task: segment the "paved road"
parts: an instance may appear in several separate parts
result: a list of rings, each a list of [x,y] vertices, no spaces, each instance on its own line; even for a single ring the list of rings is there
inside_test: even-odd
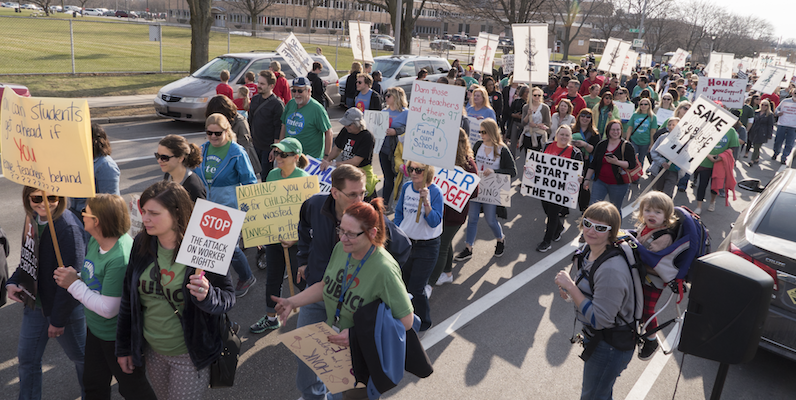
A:
[[[568,342],[573,330],[574,313],[570,305],[555,296],[553,277],[558,270],[566,267],[577,238],[576,229],[569,226],[563,239],[544,255],[532,250],[541,239],[544,219],[537,201],[514,194],[508,220],[502,222],[507,238],[506,255],[493,259],[494,240],[485,224],[480,224],[474,259],[455,265],[455,283],[435,289],[430,301],[435,325],[422,339],[435,366],[435,373],[424,381],[410,376],[384,398],[395,399],[463,399],[478,398],[501,399],[562,399],[578,397],[583,364],[578,357],[580,350]],[[279,331],[264,335],[244,334],[243,352],[235,388],[210,391],[205,399],[294,399],[300,396],[294,388],[295,360],[276,337],[296,327],[294,317]],[[701,399],[709,397],[717,368],[717,363],[675,353],[675,358],[659,354],[647,363],[634,359],[615,385],[615,399],[670,399],[681,368],[681,374],[676,399]],[[114,155],[122,170],[121,190],[123,194],[139,193],[161,176],[151,155],[159,138],[168,133],[183,134],[196,144],[204,140],[201,125],[164,121],[107,125],[106,129],[113,143]],[[761,351],[751,363],[731,367],[724,391],[724,399],[790,399],[796,388],[792,373],[796,364]],[[0,341],[0,399],[15,398],[18,389],[16,351],[21,314],[21,305],[11,304],[0,309]],[[57,344],[50,344],[44,356],[44,399],[75,399],[79,389],[71,366]],[[19,185],[0,178],[0,224],[8,233],[12,242],[11,266],[17,264],[22,214]],[[715,213],[705,213],[704,218],[716,245],[726,236],[730,224],[752,199],[752,194],[741,191],[729,207],[718,206]],[[263,313],[265,271],[254,270],[258,282],[229,314],[244,327],[256,321]],[[739,180],[749,175],[767,181],[775,174],[769,161],[764,161],[761,168],[753,171],[737,170]],[[693,195],[689,193],[687,198],[679,194],[675,203],[692,205]],[[463,239],[461,231],[453,243],[461,249]],[[335,109],[330,115],[338,119],[342,113]],[[624,227],[632,227],[632,222],[626,217]]]

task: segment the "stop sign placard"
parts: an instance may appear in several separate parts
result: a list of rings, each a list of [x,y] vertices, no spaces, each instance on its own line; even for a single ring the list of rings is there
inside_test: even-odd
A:
[[[206,236],[215,239],[219,239],[224,236],[225,236],[230,232],[232,224],[232,220],[228,212],[219,208],[215,207],[204,213],[200,221],[200,228]]]

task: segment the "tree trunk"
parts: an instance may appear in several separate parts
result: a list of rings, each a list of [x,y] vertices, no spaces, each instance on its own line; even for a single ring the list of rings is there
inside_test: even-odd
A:
[[[211,11],[211,0],[188,0],[189,10],[191,14],[190,22],[191,28],[191,54],[190,71],[191,73],[197,70],[207,63],[209,59],[209,37],[213,19]]]
[[[306,29],[306,33],[311,33],[310,29],[311,29],[312,26],[311,21],[312,13],[314,9],[314,7],[307,7]]]
[[[565,37],[563,38],[562,39],[562,51],[563,55],[562,57],[562,61],[564,61],[568,60],[569,54],[569,50],[571,42],[570,36],[571,34],[571,26],[565,26],[564,29],[564,33]]]
[[[256,37],[257,25],[258,20],[257,18],[257,14],[253,12],[252,11],[251,20],[251,33],[252,37]]]
[[[400,54],[412,54],[412,33],[414,26],[414,20],[412,16],[414,1],[398,0],[406,2],[405,11],[402,17],[401,24],[400,49]],[[393,18],[393,24],[394,22],[394,16]]]

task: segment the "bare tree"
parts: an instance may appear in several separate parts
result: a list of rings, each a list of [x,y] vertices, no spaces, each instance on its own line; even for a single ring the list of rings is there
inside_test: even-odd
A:
[[[606,12],[603,8],[606,4],[605,0],[595,0],[588,2],[581,2],[577,0],[549,0],[545,3],[549,6],[548,10],[554,19],[553,30],[559,22],[563,27],[563,35],[560,39],[562,43],[563,51],[563,59],[567,59],[569,55],[569,47],[579,34],[582,28],[584,23],[591,22],[592,15],[601,12]]]
[[[623,22],[626,16],[624,10],[615,7],[609,0],[606,5],[610,4],[615,9],[610,12],[600,13],[594,16],[591,21],[593,29],[592,32],[592,36],[593,36],[606,41],[612,37],[618,37],[624,26]]]
[[[312,27],[312,15],[316,9],[326,2],[331,0],[307,0],[306,8],[307,16],[306,20],[307,22],[306,33],[311,33]]]
[[[448,3],[459,9],[468,15],[477,15],[482,18],[494,21],[500,25],[509,25],[517,23],[524,23],[536,20],[541,7],[546,0],[453,0]]]
[[[32,3],[39,6],[43,8],[45,15],[49,16],[50,14],[50,5],[54,5],[55,1],[53,0],[32,0]]]
[[[211,12],[212,0],[187,0],[190,13],[191,39],[190,72],[194,72],[208,62],[209,58],[209,38],[210,32],[213,22],[213,18]]]
[[[235,0],[237,1],[227,3],[234,8],[246,13],[251,18],[251,33],[253,37],[256,36],[256,33],[259,15],[266,11],[270,7],[276,3],[276,0]]]
[[[704,0],[696,0],[687,2],[681,4],[677,11],[675,18],[684,24],[683,31],[678,45],[684,49],[693,53],[697,52],[697,46],[710,38],[715,25],[720,21],[721,8],[711,2]]]
[[[383,9],[387,10],[391,18],[391,25],[395,24],[398,1],[403,2],[403,11],[401,19],[401,31],[399,52],[402,54],[410,54],[412,42],[412,33],[417,20],[425,6],[426,0],[422,0],[415,15],[414,8],[414,0],[357,0],[360,3],[374,5]]]

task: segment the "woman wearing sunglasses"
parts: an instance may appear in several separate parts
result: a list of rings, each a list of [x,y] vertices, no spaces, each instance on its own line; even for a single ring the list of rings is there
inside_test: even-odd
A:
[[[613,100],[614,96],[610,91],[606,91],[602,95],[598,104],[591,109],[595,119],[594,123],[596,126],[596,132],[604,132],[605,126],[608,121],[620,118],[619,108],[614,105]]]
[[[576,255],[572,270],[577,276],[575,281],[565,269],[561,271],[554,277],[561,297],[574,303],[577,318],[583,326],[584,353],[580,356],[585,360],[583,376],[581,399],[611,399],[614,383],[633,357],[635,343],[631,328],[624,321],[634,322],[635,291],[633,279],[625,257],[616,242],[621,223],[621,217],[616,207],[609,202],[599,202],[592,205],[584,212],[580,225],[586,244]]]
[[[405,132],[408,110],[408,104],[404,90],[399,87],[392,87],[387,89],[384,96],[386,106],[385,110],[390,114],[389,127],[386,131],[386,136],[379,154],[379,159],[384,177],[382,197],[389,212],[392,208],[390,204],[399,174],[395,160],[395,153],[400,139],[401,141]]]
[[[631,117],[627,125],[626,132],[624,139],[629,141],[638,156],[639,161],[643,168],[644,161],[654,141],[654,136],[657,130],[658,125],[657,118],[652,109],[652,101],[648,98],[643,98],[639,99],[638,108]]]
[[[198,198],[206,199],[207,195],[205,187],[199,176],[192,171],[202,163],[202,151],[196,144],[190,143],[182,136],[170,134],[159,141],[157,151],[154,155],[161,170],[164,174],[164,180],[170,181],[174,181],[182,185],[188,192],[191,199],[194,203]]]
[[[85,253],[83,225],[72,212],[66,212],[67,202],[65,197],[51,195],[47,196],[39,189],[25,186],[22,192],[23,205],[26,213],[23,239],[23,247],[32,253],[38,247],[38,257],[27,257],[23,253],[20,266],[9,279],[6,285],[9,299],[25,304],[18,345],[19,399],[40,399],[42,395],[42,357],[49,338],[56,339],[66,355],[74,363],[81,388],[83,388],[84,362],[84,346],[86,338],[85,318],[82,306],[65,289],[58,287],[53,275],[58,265],[50,228],[50,223],[55,231],[64,265],[73,266],[78,270],[83,266]],[[48,220],[47,207],[53,220]]]
[[[522,148],[539,151],[548,141],[549,133],[549,127],[551,124],[551,116],[549,106],[543,102],[544,92],[538,87],[534,87],[531,91],[531,101],[523,107],[523,115],[522,122],[525,127],[523,137]]]
[[[442,194],[438,186],[433,183],[434,167],[407,160],[406,170],[410,178],[410,182],[405,183],[402,189],[396,205],[394,223],[402,229],[412,241],[412,248],[409,258],[403,266],[403,280],[409,293],[413,296],[412,303],[421,321],[420,331],[424,331],[430,328],[432,324],[428,299],[431,294],[431,286],[427,284],[437,262],[440,244],[440,237],[443,231],[442,219],[444,207]]]
[[[298,282],[297,277],[298,266],[296,241],[286,241],[282,240],[280,244],[265,245],[265,252],[267,268],[266,283],[266,315],[249,327],[251,332],[257,334],[270,330],[278,329],[280,324],[276,316],[275,303],[272,297],[280,297],[286,269],[285,252],[286,248],[290,259],[292,280],[300,289],[304,289],[304,282]],[[275,153],[276,167],[267,174],[266,182],[274,182],[286,179],[305,177],[310,175],[303,169],[310,163],[303,153],[303,148],[300,142],[294,138],[285,138],[281,142],[271,145]],[[349,110],[359,111],[353,108]]]
[[[116,377],[119,392],[125,399],[157,399],[147,379],[144,368],[136,368],[132,374],[124,373],[116,360],[115,349],[117,322],[123,287],[124,278],[134,240],[126,233],[130,227],[130,219],[127,205],[120,195],[100,194],[88,199],[82,213],[85,230],[91,235],[84,264],[79,274],[72,266],[57,269],[54,274],[56,283],[84,305],[87,328],[85,350],[84,386],[87,399],[111,399],[111,378]]]
[[[607,138],[598,143],[593,152],[592,160],[583,181],[583,190],[591,190],[591,204],[604,200],[607,196],[617,209],[621,211],[622,204],[629,188],[629,184],[625,183],[620,174],[624,168],[632,170],[636,166],[634,149],[628,142],[622,139],[622,124],[618,119],[607,122],[606,129]]]
[[[213,114],[218,113],[226,116],[235,135],[236,142],[245,149],[252,165],[253,171],[257,174],[261,173],[262,168],[258,154],[253,144],[249,123],[246,118],[239,113],[236,105],[230,98],[224,95],[219,95],[209,99],[205,113],[206,118]]]

